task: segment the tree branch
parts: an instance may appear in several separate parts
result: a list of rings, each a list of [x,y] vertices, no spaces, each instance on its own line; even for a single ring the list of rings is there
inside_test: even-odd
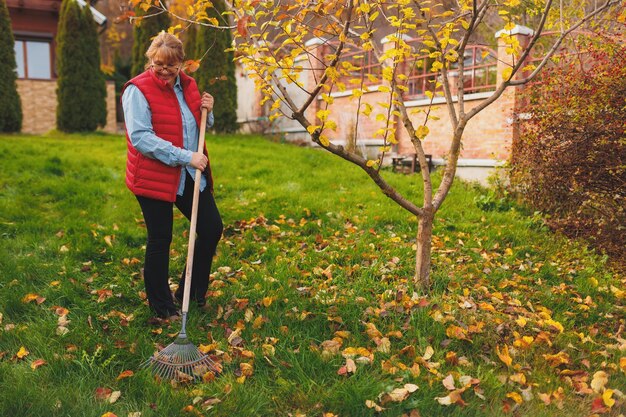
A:
[[[537,76],[537,75],[550,59],[554,55],[565,38],[574,31],[591,20],[601,12],[618,4],[621,0],[607,0],[604,4],[582,18],[575,24],[570,27],[566,30],[562,32],[555,42],[552,47],[546,54],[542,60],[528,77],[522,79],[512,80],[509,85],[514,86],[523,85],[527,83]],[[530,52],[539,38],[543,29],[545,23],[545,19],[542,19],[540,26],[540,30],[534,35],[524,53],[520,56],[520,60],[514,69],[513,74],[516,72],[528,56]]]
[[[311,94],[306,101],[295,113],[299,114],[303,114],[313,101],[313,100],[317,99],[317,96],[323,87],[328,77],[327,73],[324,74]],[[342,33],[345,37],[348,32],[350,24],[350,17],[351,17],[354,5],[353,1],[349,1],[349,5],[347,11],[347,15],[346,22],[343,29]],[[335,57],[327,68],[336,67],[339,62],[340,56],[345,43],[346,42],[341,39],[339,45],[335,54]]]

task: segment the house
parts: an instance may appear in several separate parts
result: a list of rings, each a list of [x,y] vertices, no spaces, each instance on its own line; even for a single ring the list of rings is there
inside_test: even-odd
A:
[[[55,63],[56,37],[61,0],[6,0],[14,36],[18,78],[17,83],[18,92],[21,99],[23,115],[22,132],[35,134],[44,133],[56,128],[56,78]],[[103,130],[113,133],[116,131],[115,111],[115,87],[113,82],[107,82],[107,123]],[[97,24],[104,30],[107,23],[106,17],[91,6],[89,6]],[[87,5],[84,0],[77,0],[83,8]]]

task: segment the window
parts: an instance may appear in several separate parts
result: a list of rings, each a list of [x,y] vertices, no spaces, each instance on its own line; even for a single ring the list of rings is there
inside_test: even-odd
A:
[[[15,39],[15,52],[17,64],[17,72],[18,78],[35,79],[52,79],[51,60],[51,42],[47,40],[27,40]]]

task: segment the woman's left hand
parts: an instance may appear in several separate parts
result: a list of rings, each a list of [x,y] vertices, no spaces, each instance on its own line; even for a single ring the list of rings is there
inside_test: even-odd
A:
[[[213,96],[207,92],[203,92],[201,99],[201,108],[206,108],[209,113],[213,110],[214,100]]]

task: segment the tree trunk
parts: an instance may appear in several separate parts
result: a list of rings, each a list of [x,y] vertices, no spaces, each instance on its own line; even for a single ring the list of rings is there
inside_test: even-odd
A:
[[[425,207],[423,214],[419,219],[417,237],[416,263],[415,276],[414,281],[416,286],[424,292],[428,292],[430,285],[431,251],[432,233],[433,229],[434,211],[432,207]]]

